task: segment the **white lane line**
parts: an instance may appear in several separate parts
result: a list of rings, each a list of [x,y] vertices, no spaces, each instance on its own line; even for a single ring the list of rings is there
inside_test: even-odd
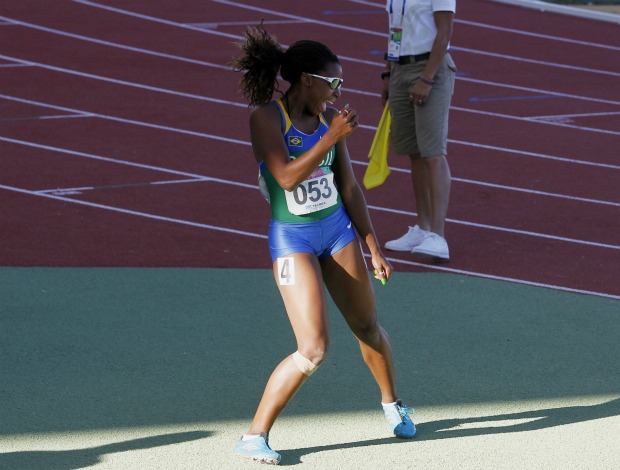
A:
[[[203,29],[207,29],[212,30],[220,27],[239,26],[248,27],[248,21],[237,21],[233,22],[231,21],[229,22],[217,22],[195,23],[178,23],[180,24],[184,24],[196,27]],[[281,24],[290,25],[294,25],[303,23],[302,21],[292,20],[270,20],[266,21],[263,21],[262,24],[267,25]],[[72,0],[80,3],[89,4],[93,6],[92,2],[82,2],[78,0]]]
[[[512,149],[501,147],[469,142],[456,139],[449,139],[449,142],[459,145],[470,146],[476,148],[484,149],[514,154],[520,156],[525,156],[543,159],[554,160],[582,165],[613,169],[614,170],[620,170],[620,165],[607,164],[603,163],[572,159],[551,155]]]
[[[0,20],[10,20],[21,26],[71,38],[83,41],[90,42],[109,47],[117,48],[158,57],[168,59],[190,63],[198,65],[211,67],[230,71],[230,67],[218,64],[159,52],[121,44],[84,36],[63,31],[17,20],[13,20],[4,16],[0,16]]]
[[[462,81],[497,87],[530,92],[539,93],[545,95],[554,95],[552,96],[567,98],[586,101],[614,105],[620,105],[620,101],[603,99],[590,97],[586,97],[567,93],[558,92],[537,88],[527,87],[515,85],[503,84],[501,83],[461,76],[456,78]]]
[[[551,240],[591,246],[598,248],[610,249],[615,250],[620,250],[620,245],[614,245],[587,241],[570,238],[544,234],[536,232],[505,228],[501,227],[449,218],[446,218],[446,221],[457,225],[461,225],[479,228],[496,231],[505,232],[521,235],[548,239]],[[418,215],[414,212],[401,210],[377,206],[372,205],[368,205],[369,208],[374,210],[408,216],[409,217]]]
[[[59,153],[111,163],[159,172],[192,178],[193,179],[207,180],[219,182],[226,182],[229,180],[224,180],[199,174],[182,171],[146,164],[123,160],[62,148],[16,139],[0,136],[0,141],[34,148]],[[249,142],[236,141],[237,144],[250,145]],[[256,188],[256,185],[246,185],[249,187]],[[244,185],[242,182],[237,185]]]
[[[10,56],[0,54],[0,58],[10,60],[18,61],[30,65],[62,73],[74,75],[96,80],[163,93],[193,99],[240,107],[247,108],[247,104],[225,100],[166,89],[137,83],[114,79],[98,75],[75,71],[70,69],[52,66],[38,62],[27,61]],[[460,144],[516,153],[543,158],[594,166],[598,166],[616,169],[620,168],[620,166],[579,160],[572,160],[562,157],[557,157],[529,152],[515,151],[508,149],[463,141],[449,140]],[[465,112],[488,115],[501,118],[521,120],[528,122],[537,122],[537,118],[523,118],[462,108],[452,107],[452,109]],[[362,92],[355,90],[346,90],[355,93],[362,93],[370,96],[379,97],[379,93]],[[555,123],[548,121],[541,121],[542,123],[559,125],[562,127],[568,127],[569,125],[565,123]],[[376,127],[362,125],[359,127],[376,130]],[[92,115],[87,113],[83,115]]]
[[[0,136],[0,141],[4,141],[16,144],[87,158],[157,171],[199,179],[230,185],[253,189],[257,189],[257,185],[243,183],[225,179],[211,177],[203,175],[179,171],[121,160],[80,152],[8,138]],[[607,248],[616,250],[620,250],[620,246],[606,244],[544,234],[536,232],[524,231],[477,223],[448,218],[447,221],[456,224],[486,229],[554,240],[602,248]],[[416,216],[415,212],[404,211],[378,206],[373,206],[369,205],[369,208],[380,211],[409,216]],[[40,192],[52,192],[55,190],[44,190]],[[77,188],[67,188],[68,191]],[[39,191],[31,190],[34,194]],[[58,187],[56,190],[63,189]]]
[[[203,178],[180,179],[174,180],[166,180],[142,182],[113,184],[96,186],[72,187],[57,188],[42,190],[33,190],[34,192],[44,194],[64,195],[71,194],[77,195],[85,192],[98,190],[132,188],[137,187],[163,185],[182,184],[194,183],[211,182],[217,180],[208,176]],[[256,189],[256,186],[242,183],[237,183],[236,186],[244,186]]]
[[[210,134],[167,126],[148,123],[141,121],[133,120],[95,113],[91,113],[92,117],[96,117],[102,119],[117,122],[166,131],[203,138],[209,138],[215,140],[244,145],[250,145],[250,143],[236,139],[224,137],[217,135]],[[84,111],[78,110],[71,108],[53,105],[35,101],[14,97],[8,95],[0,94],[0,99],[4,99],[17,102],[53,109],[69,112],[82,113],[87,113]]]
[[[92,38],[36,25],[20,21],[14,20],[24,27],[28,27],[81,40],[132,51],[179,61],[188,62],[205,66],[217,68],[222,70],[231,71],[230,67],[212,63],[153,51]],[[592,102],[598,102],[608,104],[620,105],[618,101],[607,100],[579,95],[555,92],[547,90],[538,90],[512,85],[480,80],[459,76],[456,79],[488,85],[521,90],[534,91],[548,95],[554,95],[561,97]],[[339,56],[343,60],[380,67],[384,66],[382,62],[369,61],[345,56]],[[196,29],[199,31],[212,33],[212,30]],[[240,35],[237,39],[243,39]],[[534,120],[531,122],[543,122]],[[519,117],[514,119],[525,119]],[[357,91],[360,94],[365,92]]]
[[[531,59],[503,54],[477,50],[458,46],[451,46],[451,50],[478,55],[482,55],[495,58],[539,65],[566,69],[574,71],[577,70],[589,73],[620,77],[620,73],[606,70],[594,69],[587,67],[582,67],[574,65],[561,64],[555,62],[551,64],[549,62],[541,60]]]
[[[9,191],[66,202],[130,215],[137,216],[160,221],[180,224],[200,228],[218,231],[257,238],[267,239],[266,235],[245,231],[232,229],[213,225],[194,222],[186,220],[168,217],[137,211],[122,208],[118,207],[84,201],[52,194],[42,193],[4,185],[0,184],[0,188]]]
[[[293,15],[278,11],[258,7],[228,0],[211,0],[215,2],[235,7],[284,17],[294,20],[298,20],[302,22],[310,23],[332,28],[356,32],[368,35],[376,36],[386,39],[386,33],[349,26],[338,23],[333,23],[301,16]],[[615,72],[596,70],[596,69],[581,68],[577,66],[572,66],[565,64],[560,64],[553,62],[535,61],[528,59],[505,55],[501,57],[510,60],[514,60],[526,62],[534,62],[543,65],[553,67],[558,67],[577,70],[578,69],[590,73],[594,70],[598,73],[617,75]],[[500,55],[493,53],[473,49],[461,48],[464,51],[495,57]]]
[[[49,65],[38,62],[20,59],[15,57],[0,54],[0,59],[13,60],[28,65],[65,74],[72,75],[104,82],[111,83],[118,85],[142,89],[150,91],[178,96],[191,99],[216,103],[246,108],[248,108],[247,104],[233,102],[231,101],[183,92],[127,81],[107,77]]]
[[[454,19],[455,23],[460,23],[481,28],[490,29],[527,36],[535,37],[552,41],[566,42],[568,43],[620,51],[620,47],[610,45],[578,40],[574,39],[535,33],[522,30],[504,27],[471,21],[460,19],[457,13],[457,18]],[[353,3],[376,7],[385,10],[385,3],[377,3],[364,0],[347,0]]]
[[[595,203],[616,206],[616,202],[598,200],[554,193],[540,191],[502,185],[465,179],[460,179],[462,183],[474,184],[527,193],[580,201],[583,202]],[[230,139],[218,136],[164,126],[160,126],[139,121],[130,121],[119,118],[91,113],[90,116],[105,119],[138,125],[143,125],[173,132],[189,133],[194,136],[230,142],[247,146],[251,146],[251,142],[234,139]],[[29,100],[24,100],[0,95],[0,98],[11,99],[16,101],[39,106],[46,106],[58,109],[59,107],[38,102],[33,102]],[[367,162],[352,159],[352,163],[366,166]],[[61,110],[79,113],[82,111],[66,108],[61,108]],[[398,168],[393,168],[394,171],[408,171]],[[0,139],[10,141],[1,137]],[[460,180],[456,177],[455,180]],[[377,128],[370,128],[375,130]]]
[[[574,129],[587,132],[591,132],[612,135],[616,135],[620,136],[620,131],[616,131],[589,127],[581,126],[560,122],[540,120],[529,117],[521,117],[485,111],[469,109],[451,105],[450,110],[482,115],[487,116],[491,116],[495,118],[499,117],[505,119],[538,124]]]
[[[82,205],[104,210],[170,223],[180,224],[193,227],[217,231],[255,238],[267,239],[266,235],[224,227],[194,222],[182,219],[173,218],[101,204],[84,201],[51,194],[40,193],[4,185],[0,184],[0,189],[33,196],[46,198],[74,204]],[[615,299],[620,299],[620,296],[599,292],[577,289],[568,288],[568,287],[535,282],[513,278],[504,277],[434,265],[422,264],[394,258],[389,258],[390,261],[397,263],[418,266],[428,269],[437,270],[476,277],[498,280],[519,284],[528,285],[562,291],[596,296]]]
[[[585,290],[570,288],[542,283],[506,277],[487,274],[473,273],[468,271],[441,266],[425,264],[416,262],[388,257],[387,259],[391,262],[397,264],[402,264],[447,272],[455,274],[467,275],[477,277],[493,280],[503,281],[512,283],[552,289],[566,292],[590,295],[598,296],[613,299],[620,299],[620,296],[605,293],[601,293]],[[365,254],[366,257],[370,259],[370,255]]]
[[[509,191],[522,192],[528,194],[538,195],[588,203],[606,205],[616,207],[620,207],[620,203],[589,198],[585,198],[576,196],[548,192],[530,189],[499,184],[491,183],[452,176],[450,180],[468,184],[505,190]],[[392,167],[390,166],[391,171],[403,173],[409,175],[411,171],[410,169]],[[354,164],[367,167],[369,163],[356,160],[350,160]]]
[[[472,49],[454,46],[455,50],[505,59],[533,63],[539,65],[563,68],[573,70],[581,70],[587,73],[597,73],[605,75],[620,76],[620,73],[577,66],[557,63],[548,61],[541,61]],[[237,7],[242,8],[247,8],[277,15],[284,16],[298,23],[314,23],[334,28],[349,29],[369,35],[385,36],[385,33],[362,29],[349,27],[334,23],[325,22],[304,17],[300,17],[270,10],[244,5],[237,3],[220,0],[216,0],[220,3],[232,4]],[[73,0],[74,2],[93,7],[111,11],[121,14],[136,17],[141,19],[165,24],[182,28],[187,28],[187,24],[179,23],[159,18],[136,13],[131,11],[102,5],[86,0]],[[202,29],[202,32],[213,33],[212,29]],[[383,67],[383,63],[376,62],[372,64]],[[234,37],[239,40],[243,40],[242,36]],[[348,60],[354,60],[356,59],[342,56]]]
[[[584,117],[588,117],[611,116],[615,116],[620,115],[620,111],[615,112],[595,112],[585,113],[567,114],[555,115],[535,116],[531,116],[530,119],[560,119],[565,118]]]

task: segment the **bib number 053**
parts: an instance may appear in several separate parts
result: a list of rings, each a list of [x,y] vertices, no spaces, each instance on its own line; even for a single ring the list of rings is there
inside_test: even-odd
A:
[[[334,185],[333,178],[333,173],[328,173],[305,181],[300,184],[292,191],[286,191],[286,199],[288,208],[290,212],[296,215],[302,215],[318,211],[332,206],[337,203],[337,191]]]

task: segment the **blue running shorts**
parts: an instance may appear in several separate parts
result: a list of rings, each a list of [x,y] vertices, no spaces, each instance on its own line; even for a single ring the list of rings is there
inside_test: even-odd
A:
[[[281,257],[295,253],[302,252],[315,254],[318,258],[331,256],[357,238],[356,233],[346,211],[342,205],[338,210],[321,220],[304,223],[286,223],[272,219],[269,225],[268,238],[269,249],[273,263]]]

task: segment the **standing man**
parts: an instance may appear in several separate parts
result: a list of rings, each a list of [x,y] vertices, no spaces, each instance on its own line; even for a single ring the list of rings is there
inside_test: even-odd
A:
[[[418,217],[418,224],[409,228],[406,234],[385,244],[386,249],[396,251],[410,251],[415,255],[432,257],[437,261],[448,261],[449,249],[445,237],[445,221],[449,202],[451,176],[447,158],[448,114],[455,81],[456,67],[448,51],[453,27],[453,20],[456,9],[456,0],[387,0],[386,10],[389,14],[389,33],[388,50],[385,56],[387,69],[380,74],[383,82],[382,103],[389,101],[392,117],[391,138],[396,154],[408,155],[411,161],[411,174]]]

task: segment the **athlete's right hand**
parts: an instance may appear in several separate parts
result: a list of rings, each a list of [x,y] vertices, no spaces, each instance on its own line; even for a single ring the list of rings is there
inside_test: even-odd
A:
[[[344,108],[334,115],[330,124],[330,131],[333,131],[338,141],[351,135],[354,130],[359,125],[358,120],[357,110],[349,108],[347,104]]]

